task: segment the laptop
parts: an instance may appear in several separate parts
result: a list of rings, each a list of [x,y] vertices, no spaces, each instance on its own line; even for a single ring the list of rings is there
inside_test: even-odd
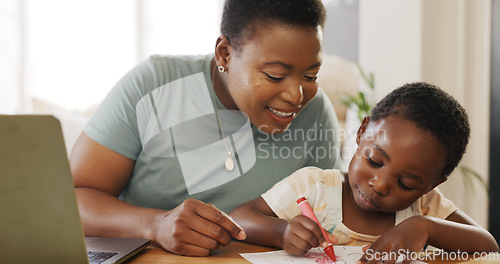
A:
[[[0,263],[90,263],[100,263],[122,263],[148,246],[150,241],[143,239],[131,239],[92,237],[84,237],[71,174],[60,123],[55,117],[47,115],[0,115]],[[110,257],[107,261],[102,261],[103,257]]]

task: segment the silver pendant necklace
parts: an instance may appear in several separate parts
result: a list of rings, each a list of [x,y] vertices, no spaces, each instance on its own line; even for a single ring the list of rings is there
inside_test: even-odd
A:
[[[227,171],[232,171],[234,168],[234,161],[231,155],[232,153],[227,145],[225,141],[224,133],[222,132],[223,139],[225,147],[227,152],[227,156],[225,160],[224,165]],[[250,128],[241,139],[234,145],[234,149],[241,143],[252,130]],[[218,122],[221,127],[221,132],[223,129],[221,125],[222,123],[219,118]]]
[[[234,166],[234,162],[230,155],[232,153],[228,152],[228,155],[226,159],[224,164],[226,169],[226,170],[231,171],[233,170]]]
[[[222,136],[222,140],[224,144],[225,148],[227,152],[227,156],[224,162],[224,166],[227,171],[232,171],[234,168],[234,161],[231,155],[233,153],[232,152],[226,143],[223,126],[220,118],[217,103],[215,98],[217,95],[215,89],[215,81],[214,83],[215,75],[215,64],[212,73],[212,86],[214,94],[213,98],[213,103],[216,113],[217,120]],[[234,150],[241,143],[252,130],[250,128],[249,130],[234,146]]]

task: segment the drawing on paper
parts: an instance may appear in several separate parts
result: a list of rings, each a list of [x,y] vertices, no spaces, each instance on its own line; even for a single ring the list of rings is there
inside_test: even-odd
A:
[[[288,254],[283,250],[258,253],[242,253],[240,255],[249,261],[255,264],[278,264],[282,263],[287,264],[287,263],[300,264],[328,264],[332,263],[341,264],[353,264],[363,256],[364,252],[362,251],[362,247],[346,246],[334,246],[334,250],[337,257],[337,261],[331,260],[322,248],[313,248],[303,256],[296,256]],[[415,264],[424,262],[414,260],[410,263]],[[399,259],[397,263],[402,263]]]

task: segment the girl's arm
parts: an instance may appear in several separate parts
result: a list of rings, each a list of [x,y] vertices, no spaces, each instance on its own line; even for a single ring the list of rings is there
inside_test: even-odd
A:
[[[302,215],[298,215],[289,221],[283,219],[279,219],[267,204],[263,198],[260,197],[241,205],[235,209],[230,214],[234,220],[241,225],[247,236],[244,241],[247,242],[271,247],[282,248],[290,254],[297,255],[304,255],[310,248],[319,246],[321,243],[325,243],[319,225],[315,222],[307,217]],[[331,235],[329,235],[332,242],[336,243],[337,239]]]
[[[247,202],[239,206],[232,211],[230,215],[245,231],[247,238],[243,241],[250,243],[279,248],[282,248],[283,242],[283,235],[289,221],[283,219],[279,219],[264,200],[261,196],[253,200]]]
[[[462,211],[458,210],[446,218],[446,220],[430,217],[423,217],[423,220],[427,228],[429,236],[428,240],[428,244],[442,249],[446,251],[455,251],[459,250],[463,252],[499,252],[499,247],[494,238],[489,232],[480,226],[472,219]]]
[[[460,211],[456,211],[449,216],[444,220],[436,217],[426,216],[414,216],[407,219],[385,233],[366,250],[358,263],[373,264],[378,263],[382,260],[375,256],[381,256],[385,253],[390,252],[400,254],[401,250],[411,252],[417,252],[423,249],[425,244],[431,245],[449,252],[466,252],[470,253],[475,252],[498,252],[499,248],[493,236],[487,231],[478,225],[469,217],[464,213]],[[384,262],[387,264],[394,264],[396,259],[392,258]]]

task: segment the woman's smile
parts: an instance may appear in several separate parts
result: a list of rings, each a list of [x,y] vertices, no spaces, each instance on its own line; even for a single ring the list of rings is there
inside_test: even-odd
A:
[[[220,39],[218,46],[225,47],[227,62],[224,66],[227,70],[227,74],[222,74],[221,81],[216,89],[217,95],[226,108],[242,111],[247,115],[251,123],[265,133],[281,133],[287,129],[300,111],[311,101],[316,94],[318,87],[316,77],[321,65],[322,43],[322,28],[285,26],[280,24],[257,25],[259,30],[242,46],[238,49],[231,48],[229,39]]]
[[[266,107],[267,112],[272,121],[278,125],[287,125],[291,123],[295,118],[298,111],[300,111],[300,108],[299,108],[295,110],[284,110],[286,111],[281,110],[281,111],[274,108],[268,107]]]

